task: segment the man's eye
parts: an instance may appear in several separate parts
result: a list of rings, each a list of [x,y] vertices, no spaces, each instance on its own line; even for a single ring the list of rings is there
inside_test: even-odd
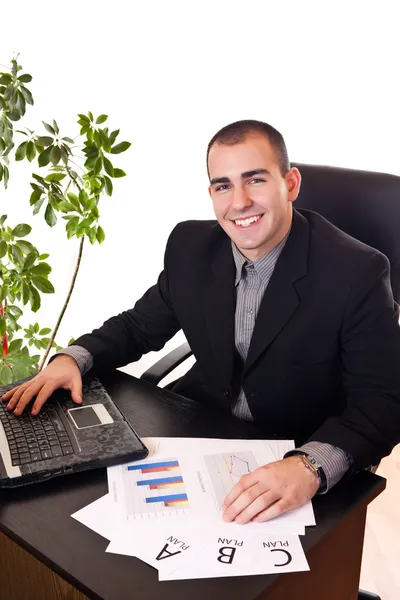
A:
[[[216,190],[217,192],[222,191],[226,191],[224,190],[228,189],[228,184],[222,184],[218,186],[217,185]]]
[[[259,178],[254,178],[250,180],[249,183],[259,183],[264,182],[264,180]]]

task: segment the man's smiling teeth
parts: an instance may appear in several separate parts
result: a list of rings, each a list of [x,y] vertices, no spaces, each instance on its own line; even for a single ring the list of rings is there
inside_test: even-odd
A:
[[[261,215],[257,215],[259,216],[254,216],[249,218],[240,220],[236,220],[234,221],[236,225],[239,225],[243,227],[247,227],[251,225],[253,223],[257,221],[261,218]]]

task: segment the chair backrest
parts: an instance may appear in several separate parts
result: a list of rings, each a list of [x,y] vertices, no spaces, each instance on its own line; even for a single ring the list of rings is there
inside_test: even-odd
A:
[[[309,209],[319,213],[335,225],[353,237],[375,248],[387,256],[391,265],[391,283],[395,300],[400,304],[400,177],[390,174],[326,166],[291,163],[301,171],[302,183],[299,196],[295,203],[294,207]]]

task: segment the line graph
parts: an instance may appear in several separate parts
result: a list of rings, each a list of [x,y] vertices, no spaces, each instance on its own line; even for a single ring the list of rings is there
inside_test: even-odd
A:
[[[250,450],[244,452],[209,455],[204,456],[204,460],[214,493],[215,499],[219,509],[221,509],[225,498],[232,488],[239,480],[242,476],[254,470],[259,467],[253,454]]]

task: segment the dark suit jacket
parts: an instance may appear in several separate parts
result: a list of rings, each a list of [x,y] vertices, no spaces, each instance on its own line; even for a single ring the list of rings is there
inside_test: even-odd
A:
[[[148,290],[133,308],[105,322],[101,328],[76,340],[75,344],[85,347],[94,356],[94,365],[99,369],[121,366],[137,360],[146,352],[159,349],[182,327],[196,358],[196,364],[178,383],[174,391],[191,398],[229,408],[238,389],[242,384],[255,421],[265,429],[266,438],[294,438],[298,444],[310,439],[333,444],[352,454],[355,470],[377,463],[400,439],[400,336],[398,307],[394,302],[389,280],[389,263],[385,256],[342,232],[316,213],[304,210],[295,211],[291,231],[261,303],[246,363],[240,367],[236,364],[234,343],[235,271],[230,240],[216,221],[192,221],[179,224],[169,238],[165,255],[165,265],[156,285]]]

